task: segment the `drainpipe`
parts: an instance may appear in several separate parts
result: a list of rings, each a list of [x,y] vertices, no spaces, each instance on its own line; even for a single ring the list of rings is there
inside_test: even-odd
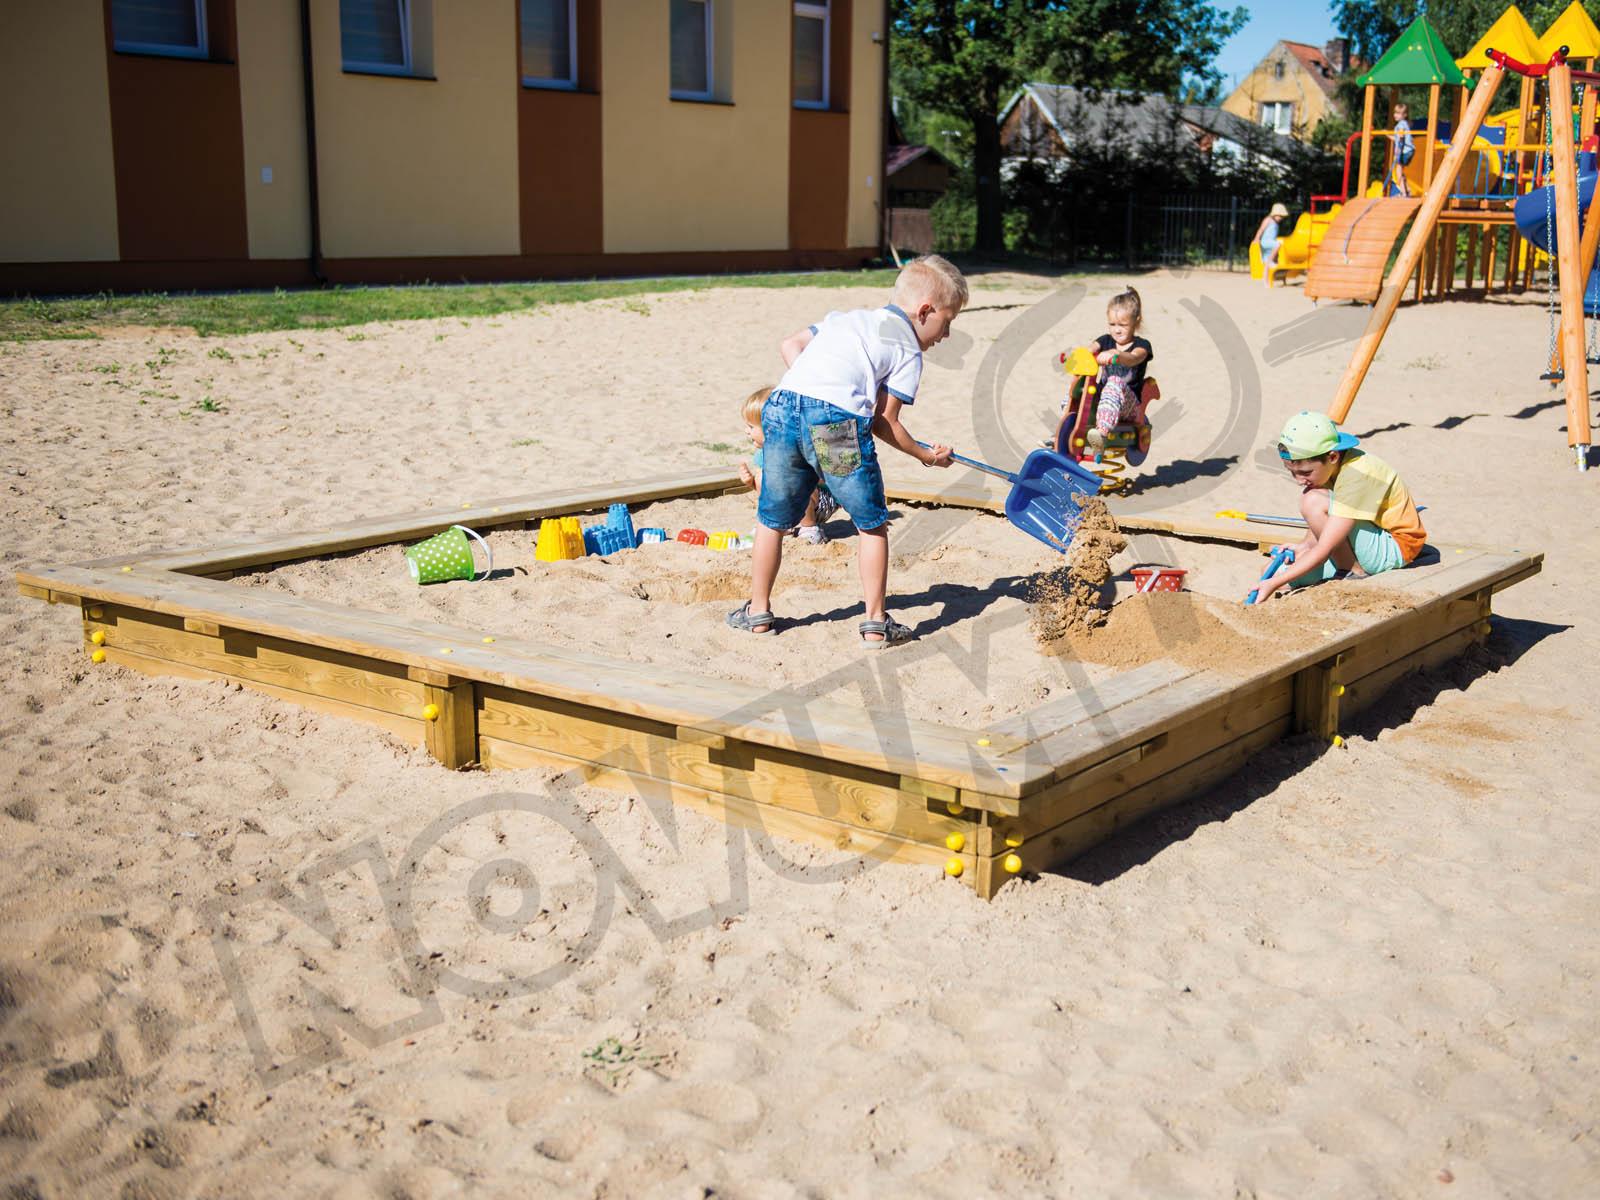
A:
[[[877,165],[879,184],[879,258],[887,256],[889,245],[889,219],[887,177],[887,154],[890,138],[892,99],[890,80],[890,21],[889,0],[883,0],[881,17],[882,25],[882,76],[883,98],[880,125],[880,148]]]
[[[303,89],[309,206],[310,245],[309,266],[312,275],[319,285],[326,286],[328,281],[322,268],[322,252],[320,228],[318,173],[310,0],[299,0],[302,59]]]

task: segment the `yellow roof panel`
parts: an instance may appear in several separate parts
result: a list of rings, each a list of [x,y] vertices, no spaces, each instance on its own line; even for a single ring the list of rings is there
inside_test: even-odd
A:
[[[1579,0],[1574,0],[1539,38],[1536,48],[1540,61],[1545,61],[1562,45],[1568,46],[1569,58],[1578,59],[1600,57],[1600,31],[1588,16]]]
[[[1463,56],[1455,60],[1457,66],[1466,69],[1481,69],[1489,65],[1486,50],[1493,49],[1505,53],[1515,60],[1528,64],[1547,60],[1549,55],[1541,55],[1538,49],[1539,39],[1519,9],[1513,4],[1506,9],[1477,43]]]

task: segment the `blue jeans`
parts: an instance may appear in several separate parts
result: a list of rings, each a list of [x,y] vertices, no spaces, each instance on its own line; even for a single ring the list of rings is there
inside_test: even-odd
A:
[[[818,400],[781,389],[771,394],[762,409],[763,468],[757,518],[764,527],[777,530],[792,529],[803,517],[813,491],[823,484],[862,531],[877,529],[888,521],[883,480],[871,431],[871,418],[857,415]]]

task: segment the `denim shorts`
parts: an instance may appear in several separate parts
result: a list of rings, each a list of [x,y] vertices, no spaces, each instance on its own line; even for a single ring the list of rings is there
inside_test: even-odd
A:
[[[875,530],[888,521],[883,480],[871,431],[871,420],[815,399],[784,390],[773,392],[762,409],[763,463],[757,518],[763,526],[781,531],[795,527],[803,517],[813,491],[824,485],[861,530]]]

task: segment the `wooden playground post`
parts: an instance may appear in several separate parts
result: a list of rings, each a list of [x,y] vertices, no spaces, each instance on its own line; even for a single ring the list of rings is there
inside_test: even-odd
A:
[[[1436,223],[1454,179],[1486,115],[1503,76],[1503,68],[1492,62],[1484,71],[1459,132],[1423,200],[1395,264],[1375,304],[1366,328],[1327,413],[1336,422],[1343,423],[1375,356],[1405,288]]]
[[[1371,147],[1375,86],[1369,83],[1364,89],[1362,134],[1359,160],[1357,197],[1365,197],[1370,181]]]
[[[1439,111],[1440,85],[1432,83],[1429,88],[1429,101],[1426,137],[1426,156],[1423,163],[1423,181],[1425,194],[1431,186],[1434,174],[1434,157],[1438,139],[1437,135]],[[1430,276],[1436,251],[1435,238],[1430,237],[1426,243],[1416,277],[1414,299],[1420,301],[1424,293],[1426,281]]]
[[[1560,336],[1569,443],[1571,447],[1589,446],[1590,438],[1587,361],[1584,340],[1583,292],[1587,274],[1581,258],[1570,66],[1563,61],[1551,66],[1547,81],[1550,118],[1552,122],[1552,169],[1555,205],[1555,231],[1561,314]]]

